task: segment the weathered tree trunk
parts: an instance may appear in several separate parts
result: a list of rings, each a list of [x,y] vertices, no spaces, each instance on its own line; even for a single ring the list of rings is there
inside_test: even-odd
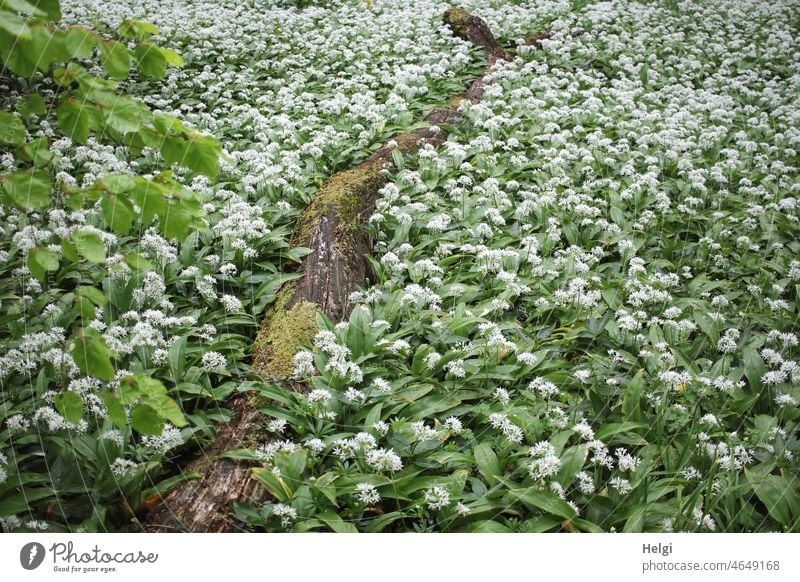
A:
[[[459,117],[457,106],[461,99],[480,100],[486,81],[484,73],[464,94],[453,97],[450,106],[433,110],[425,119],[429,126],[396,137],[393,144],[384,146],[356,167],[330,177],[298,220],[294,238],[295,245],[311,248],[312,252],[305,257],[301,267],[302,279],[284,285],[266,316],[253,346],[253,367],[266,377],[287,378],[293,371],[293,358],[301,346],[310,344],[316,331],[315,318],[319,311],[337,322],[349,316],[348,296],[363,284],[368,267],[366,257],[371,251],[371,242],[361,226],[373,212],[379,189],[387,182],[389,172],[395,169],[392,154],[395,150],[407,155],[415,152],[425,143],[438,147],[447,137],[447,131],[440,126],[454,123]],[[260,426],[261,420],[254,397],[241,393],[230,402],[233,419],[220,427],[214,442],[185,470],[201,474],[201,478],[179,484],[151,511],[146,520],[145,529],[151,531],[220,532],[232,530],[235,526],[230,509],[234,501],[257,503],[264,500],[266,493],[251,476],[251,466],[245,462],[219,457],[226,452],[238,448],[252,447],[269,439]],[[507,53],[496,41],[485,22],[461,9],[451,8],[444,13],[443,21],[458,36],[485,50],[489,56],[490,67],[497,59],[508,59]]]

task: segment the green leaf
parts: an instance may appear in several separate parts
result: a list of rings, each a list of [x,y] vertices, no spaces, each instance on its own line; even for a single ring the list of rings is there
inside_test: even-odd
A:
[[[47,137],[40,137],[20,146],[18,150],[18,156],[22,159],[32,161],[37,167],[46,165],[53,158],[53,154],[49,149],[49,143]]]
[[[138,404],[131,410],[131,424],[134,429],[141,434],[153,436],[158,436],[162,434],[164,426],[164,422],[155,409],[146,404]]]
[[[60,5],[60,0],[31,0],[31,3],[35,5],[40,10],[44,12],[46,20],[50,22],[58,22],[62,20],[62,15]]]
[[[13,37],[24,39],[29,39],[31,36],[31,32],[25,21],[25,20],[14,14],[6,11],[0,11],[0,29],[4,30],[10,34]]]
[[[75,301],[78,307],[79,316],[84,320],[89,321],[96,319],[96,311],[93,303],[84,297],[76,296]]]
[[[482,520],[474,522],[468,527],[467,531],[471,533],[513,533],[509,528],[494,520]]]
[[[166,73],[167,62],[163,54],[154,44],[142,42],[134,49],[134,56],[137,61],[137,67],[142,74],[158,79],[163,79]]]
[[[65,45],[68,52],[72,57],[80,59],[86,58],[90,56],[99,39],[92,31],[80,26],[73,26],[66,31],[65,40]]]
[[[351,523],[345,522],[339,515],[332,511],[326,511],[316,515],[316,517],[322,521],[331,528],[331,530],[337,533],[357,533],[358,531],[356,527]]]
[[[489,444],[485,443],[481,443],[474,448],[473,453],[476,465],[480,473],[485,479],[490,486],[496,484],[499,476],[503,476],[499,461],[497,456]]]
[[[46,105],[42,96],[37,93],[29,93],[17,106],[17,110],[23,118],[27,118],[30,114],[43,115],[47,113]]]
[[[102,64],[109,76],[115,79],[126,80],[130,72],[130,54],[126,47],[121,43],[117,41],[105,41],[100,44],[102,59]]]
[[[86,143],[89,135],[89,114],[80,100],[68,96],[59,106],[56,112],[58,125],[67,137],[78,143]]]
[[[27,266],[36,279],[40,281],[44,281],[46,277],[46,272],[59,270],[59,258],[57,254],[45,248],[40,247],[32,250],[28,255],[27,262]]]
[[[76,289],[76,294],[80,296],[88,299],[98,306],[102,306],[107,304],[108,300],[102,291],[94,287],[84,286]]]
[[[623,396],[622,404],[623,420],[637,422],[641,420],[641,406],[640,402],[641,396],[641,390],[643,383],[644,370],[640,369],[628,385]]]
[[[27,48],[36,68],[43,72],[47,72],[50,68],[51,64],[55,62],[66,62],[70,57],[65,45],[65,36],[63,32],[57,29],[53,30],[47,26],[40,25],[31,27],[31,38]]]
[[[131,253],[124,256],[125,261],[132,269],[140,271],[150,271],[154,270],[154,265],[142,255],[135,253]]]
[[[165,48],[159,47],[159,49],[166,61],[169,66],[176,67],[181,67],[185,65],[185,62],[181,55],[174,51]]]
[[[39,9],[33,4],[24,0],[1,0],[0,5],[4,8],[9,9],[15,12],[35,16],[45,16],[45,12]]]
[[[139,392],[148,404],[150,404],[149,400],[156,400],[163,396],[167,395],[167,389],[160,380],[144,375],[135,375],[130,377],[136,385]]]
[[[67,260],[74,263],[78,263],[79,257],[77,251],[73,243],[68,239],[62,239],[61,244],[62,253]]]
[[[543,491],[528,488],[524,489],[510,489],[508,492],[511,496],[520,501],[529,508],[541,510],[568,520],[573,519],[577,515],[572,507],[554,493],[550,491]]]
[[[131,192],[131,196],[135,204],[139,207],[142,226],[149,226],[154,216],[163,214],[166,210],[166,206],[165,195],[157,183],[142,179],[136,181],[136,188]]]
[[[82,230],[77,230],[72,232],[72,239],[79,254],[89,261],[96,264],[101,263],[106,260],[106,254],[105,247],[99,235],[93,232]]]
[[[187,422],[179,405],[174,399],[166,395],[163,395],[159,397],[146,400],[156,411],[161,418],[168,421],[175,426],[180,428],[186,426]]]
[[[136,181],[133,176],[125,174],[116,174],[105,177],[97,182],[101,189],[106,190],[114,194],[121,194],[133,190],[136,186]]]
[[[26,129],[24,124],[21,119],[9,113],[4,112],[0,112],[0,142],[8,144],[17,145],[24,143],[26,138]]]
[[[141,392],[134,376],[127,376],[120,381],[119,398],[121,403],[126,406],[132,404],[141,397]]]
[[[142,126],[142,119],[146,117],[147,111],[141,102],[125,97],[118,96],[108,104],[104,104],[103,112],[104,110],[105,120],[109,127],[123,134],[137,131]]]
[[[128,19],[126,19],[119,25],[119,34],[125,37],[140,40],[159,33],[159,28],[153,24],[145,22]]]
[[[80,396],[74,392],[68,391],[57,395],[54,400],[54,405],[57,411],[70,423],[77,424],[83,418],[84,406],[83,402]]]
[[[648,425],[640,422],[624,422],[620,423],[610,423],[600,428],[596,434],[596,438],[599,440],[605,441],[616,435],[629,432],[638,433],[643,429],[648,428]]]
[[[113,394],[109,392],[104,392],[100,395],[106,408],[110,419],[118,428],[124,428],[127,424],[127,418],[124,407],[117,397]]]
[[[114,379],[116,371],[111,361],[111,353],[102,335],[94,329],[84,328],[78,332],[72,353],[73,359],[78,367],[86,374],[108,381]]]
[[[130,201],[126,197],[108,193],[101,201],[101,207],[104,219],[114,232],[124,235],[129,233],[136,218],[136,214]]]
[[[195,171],[204,174],[212,179],[216,178],[218,167],[218,160],[221,149],[220,143],[212,137],[198,134],[190,134],[187,139],[185,165]]]
[[[14,172],[0,177],[5,192],[16,206],[23,209],[30,209],[39,208],[49,205],[52,188],[49,174],[41,170],[30,170],[22,172]]]
[[[800,480],[795,476],[790,477],[774,475],[763,476],[754,471],[745,469],[745,475],[759,500],[765,505],[770,516],[784,526],[790,526],[794,521],[794,515],[800,515]]]
[[[274,474],[271,469],[259,468],[252,468],[253,477],[265,486],[270,493],[280,502],[285,502],[290,501],[293,493],[292,489],[279,477]]]

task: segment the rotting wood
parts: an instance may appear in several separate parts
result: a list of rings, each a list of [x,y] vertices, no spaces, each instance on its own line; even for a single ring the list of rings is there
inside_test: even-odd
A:
[[[298,220],[293,243],[313,250],[304,259],[301,267],[302,279],[284,285],[265,317],[253,347],[253,367],[267,378],[286,378],[292,372],[292,358],[301,346],[310,344],[316,329],[314,321],[317,313],[323,313],[336,322],[349,316],[348,297],[362,285],[367,271],[371,243],[362,226],[373,212],[380,188],[388,182],[390,172],[394,170],[393,151],[411,155],[426,143],[438,147],[448,136],[445,126],[454,124],[460,116],[458,106],[464,98],[474,102],[480,101],[491,68],[497,60],[507,60],[510,56],[497,41],[484,21],[459,8],[450,8],[444,13],[443,22],[459,37],[484,50],[488,54],[489,69],[464,92],[452,98],[446,107],[433,109],[424,120],[429,125],[396,137],[354,168],[335,174],[326,181]],[[222,532],[235,530],[236,520],[231,515],[233,502],[259,503],[266,498],[266,492],[251,476],[251,463],[221,457],[225,452],[268,442],[270,436],[264,433],[256,399],[249,394],[238,394],[229,403],[233,419],[219,427],[215,439],[185,471],[199,473],[201,478],[177,484],[149,513],[144,526],[147,531]],[[293,387],[301,391],[304,386],[294,383]]]

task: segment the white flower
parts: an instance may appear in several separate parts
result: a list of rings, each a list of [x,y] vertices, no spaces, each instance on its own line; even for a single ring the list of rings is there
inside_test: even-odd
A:
[[[122,458],[116,458],[110,467],[112,474],[117,478],[123,477],[133,472],[138,466],[137,462]]]
[[[237,298],[231,295],[223,294],[220,300],[226,312],[241,312],[243,309],[243,305],[241,301]]]
[[[224,370],[227,364],[226,358],[220,353],[213,351],[205,352],[201,359],[202,365],[205,370],[210,371]]]
[[[628,480],[618,476],[610,478],[609,485],[618,491],[621,495],[625,495],[632,491],[632,486]]]
[[[444,427],[452,433],[458,435],[463,431],[463,426],[461,421],[457,418],[452,416],[447,418],[444,422]]]
[[[368,452],[366,459],[369,465],[378,471],[385,472],[396,472],[401,470],[403,466],[401,458],[391,449],[376,449]]]
[[[424,498],[429,509],[434,510],[440,509],[449,505],[450,501],[449,493],[445,487],[438,485],[425,491]]]
[[[373,505],[379,503],[381,499],[381,497],[377,489],[374,485],[367,483],[356,483],[356,496],[359,502],[368,505]]]
[[[323,405],[327,405],[331,400],[333,396],[332,396],[331,392],[325,389],[315,389],[306,395],[307,401],[311,404],[319,403]]]
[[[297,518],[297,510],[290,506],[282,503],[277,503],[272,506],[272,514],[282,519],[281,520],[283,527],[288,527],[291,523],[291,522]]]
[[[313,353],[304,350],[296,353],[293,359],[294,367],[293,376],[296,378],[301,378],[315,374],[314,360]]]

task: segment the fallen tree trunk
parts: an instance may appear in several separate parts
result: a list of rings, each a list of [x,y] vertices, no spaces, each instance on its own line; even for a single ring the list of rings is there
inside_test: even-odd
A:
[[[489,70],[464,93],[454,97],[448,107],[434,109],[425,119],[429,126],[400,135],[354,168],[332,175],[320,189],[299,219],[293,243],[313,250],[304,259],[301,267],[302,279],[284,285],[266,316],[253,346],[253,367],[267,378],[286,378],[293,372],[293,357],[302,346],[310,344],[316,332],[315,315],[320,312],[337,322],[349,316],[348,298],[365,280],[371,243],[362,226],[373,212],[380,188],[389,181],[388,174],[395,169],[392,153],[413,154],[424,144],[439,145],[447,138],[447,131],[440,126],[455,123],[459,117],[458,104],[462,99],[480,100]],[[180,483],[149,512],[144,527],[149,531],[216,532],[230,531],[236,526],[231,514],[232,502],[260,503],[267,493],[252,477],[249,463],[221,457],[226,451],[257,446],[270,438],[260,425],[262,419],[257,410],[258,404],[250,394],[240,394],[230,401],[233,419],[220,427],[216,439],[185,470],[202,476],[198,479]],[[442,20],[458,36],[485,50],[491,67],[499,59],[508,59],[507,53],[498,43],[484,21],[459,8],[450,8],[445,13]]]

